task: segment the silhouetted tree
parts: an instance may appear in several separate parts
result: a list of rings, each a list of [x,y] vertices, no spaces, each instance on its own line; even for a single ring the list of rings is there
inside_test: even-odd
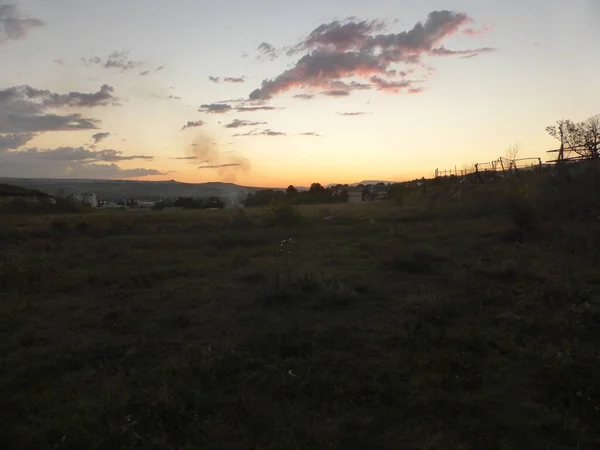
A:
[[[309,189],[309,192],[312,194],[321,195],[326,191],[324,187],[319,183],[312,183]]]
[[[291,185],[286,189],[286,193],[288,197],[293,198],[298,195],[298,192],[296,188],[292,185]]]

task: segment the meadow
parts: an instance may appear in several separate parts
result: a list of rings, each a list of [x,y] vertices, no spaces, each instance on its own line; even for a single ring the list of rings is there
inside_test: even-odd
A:
[[[0,215],[0,446],[5,449],[475,449],[600,449],[600,219],[595,178],[579,186],[555,181],[533,184],[478,186],[450,196],[446,188],[416,189],[397,202],[207,211],[153,212],[104,211],[84,214]]]

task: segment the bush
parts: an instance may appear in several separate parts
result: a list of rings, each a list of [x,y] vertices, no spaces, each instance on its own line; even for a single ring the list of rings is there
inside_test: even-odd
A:
[[[270,222],[274,225],[294,225],[298,224],[302,221],[302,217],[299,211],[295,207],[288,203],[275,203],[270,206],[269,212],[270,218]]]
[[[526,190],[520,189],[520,190],[509,194],[508,210],[512,221],[519,230],[526,230],[530,231],[536,229],[538,222],[538,214],[534,204],[527,195]]]

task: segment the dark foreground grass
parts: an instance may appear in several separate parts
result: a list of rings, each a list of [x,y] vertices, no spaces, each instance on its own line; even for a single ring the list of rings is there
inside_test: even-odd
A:
[[[600,231],[596,217],[571,223],[557,220],[517,229],[510,214],[467,215],[458,205],[431,210],[407,205],[401,208],[384,204],[305,208],[294,226],[279,225],[262,212],[121,213],[74,216],[2,217],[0,252],[0,447],[8,449],[310,449],[600,449],[600,275],[598,271]],[[292,250],[280,251],[282,239],[294,239]]]

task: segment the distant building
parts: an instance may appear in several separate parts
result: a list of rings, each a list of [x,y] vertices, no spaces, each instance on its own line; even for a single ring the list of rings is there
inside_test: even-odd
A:
[[[88,205],[94,208],[98,208],[98,201],[95,193],[87,193],[75,192],[77,193],[73,194],[73,199],[78,202]]]
[[[348,190],[348,203],[358,203],[363,201],[363,195],[362,188],[351,188],[349,189]]]

